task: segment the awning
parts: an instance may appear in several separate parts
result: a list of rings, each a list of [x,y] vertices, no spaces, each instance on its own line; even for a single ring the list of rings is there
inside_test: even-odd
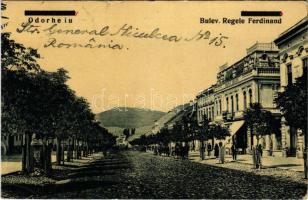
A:
[[[230,135],[231,137],[237,133],[239,129],[243,126],[244,122],[244,120],[242,120],[233,122],[232,123],[229,127]]]
[[[224,144],[225,144],[227,148],[231,148],[231,146],[232,136],[236,134],[243,125],[244,124],[244,120],[239,120],[241,121],[236,121],[232,122],[232,123],[229,127],[230,136],[228,136],[224,142]]]

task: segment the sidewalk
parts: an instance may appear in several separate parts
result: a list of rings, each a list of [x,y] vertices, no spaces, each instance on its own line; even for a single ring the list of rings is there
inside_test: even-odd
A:
[[[277,157],[265,156],[263,157],[262,158],[262,164],[264,168],[275,168],[291,170],[299,172],[303,172],[304,168],[303,159],[301,159],[294,157]],[[190,152],[189,158],[194,161],[212,165],[216,165],[219,161],[213,157],[210,158],[206,156],[206,159],[202,161],[200,159],[198,150],[194,152]],[[237,161],[235,161],[235,162],[249,164],[253,165],[252,160],[252,156],[248,154],[244,154],[246,155],[238,155],[237,157]],[[226,155],[225,160],[226,163],[234,162],[232,159],[232,155]]]
[[[9,174],[15,172],[21,171],[22,169],[21,154],[16,154],[18,155],[3,156],[1,160],[1,176],[4,175]],[[53,153],[52,158],[52,162],[54,162],[56,161],[56,157]]]
[[[4,156],[2,157],[1,161],[1,176],[12,173],[17,172],[22,170],[21,154],[15,154],[17,155]],[[103,156],[102,153],[98,152],[100,153],[95,153],[93,154],[88,157],[82,157],[82,159],[78,159],[78,160],[75,159],[70,162],[64,162],[65,164],[74,165],[78,165],[87,164],[94,159],[94,160],[99,158]],[[56,157],[55,152],[53,152],[51,158],[52,163],[55,163],[56,161]],[[66,159],[66,152],[64,158]]]

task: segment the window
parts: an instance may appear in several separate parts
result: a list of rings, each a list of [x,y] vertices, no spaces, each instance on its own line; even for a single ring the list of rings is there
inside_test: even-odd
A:
[[[231,97],[231,113],[235,112],[234,111],[234,100],[232,95]]]
[[[247,102],[246,95],[246,91],[244,91],[243,94],[243,103],[244,111],[247,107]]]
[[[210,122],[211,120],[211,111],[209,107],[207,113],[208,111],[208,115],[207,115]]]
[[[229,107],[229,100],[227,96],[226,101],[226,110],[228,113]]]
[[[238,98],[238,94],[236,94],[236,111],[240,110],[239,109]]]
[[[249,103],[252,104],[252,91],[253,90],[249,89]]]
[[[292,83],[292,64],[288,64],[287,67],[287,79],[288,85],[291,85]]]
[[[216,117],[219,113],[218,108],[218,101],[216,101],[216,108],[215,106],[216,112]]]
[[[221,98],[219,101],[219,109],[220,115],[222,113],[222,109]]]

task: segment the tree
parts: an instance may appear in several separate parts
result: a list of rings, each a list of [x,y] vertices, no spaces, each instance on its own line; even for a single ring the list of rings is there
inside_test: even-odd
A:
[[[204,140],[205,142],[208,138],[209,140],[209,129],[210,131],[209,121],[206,115],[203,115],[202,117],[203,119],[201,123],[201,125],[200,127],[197,120],[195,120],[192,124],[192,125],[196,131],[196,133],[195,138],[199,140],[201,145],[200,148],[200,157],[203,161],[205,154],[205,147]]]
[[[259,144],[259,140],[265,135],[270,134],[275,131],[275,126],[272,125],[275,123],[275,118],[270,111],[264,110],[262,108],[260,104],[258,103],[253,103],[255,104],[251,104],[250,108],[249,108],[245,111],[244,112],[244,120],[247,125],[251,130],[252,135],[255,135],[257,140],[257,145]]]
[[[225,139],[226,137],[230,136],[230,133],[228,128],[218,123],[213,123],[215,124],[211,124],[209,128],[209,134],[211,138],[215,138],[219,140]]]
[[[302,76],[296,79],[295,83],[288,85],[283,92],[279,92],[277,97],[275,101],[287,123],[289,125],[296,128],[301,129],[305,139],[304,162],[304,166],[305,178],[308,178],[308,164],[307,160],[308,150],[307,122],[307,68],[304,68]]]
[[[21,44],[10,39],[10,33],[3,32],[1,35],[1,41],[2,45],[1,52],[1,62],[2,84],[1,95],[2,105],[2,130],[4,130],[6,134],[10,135],[17,134],[23,134],[23,139],[21,140],[26,142],[22,144],[22,168],[24,172],[31,172],[33,169],[33,158],[30,146],[32,138],[33,129],[33,125],[39,123],[35,119],[35,117],[29,108],[36,102],[32,101],[33,94],[35,87],[34,79],[41,70],[36,61],[40,56],[35,49],[25,47]]]
[[[1,51],[2,55],[1,59],[2,85],[1,95],[2,121],[2,134],[6,134],[10,135],[19,134],[23,135],[22,152],[22,170],[26,173],[30,173],[34,170],[33,161],[33,154],[31,142],[35,134],[35,139],[43,141],[43,154],[41,157],[41,166],[45,173],[49,173],[51,169],[51,151],[46,147],[48,139],[57,139],[57,164],[64,162],[64,143],[61,143],[62,140],[68,140],[68,158],[70,158],[71,152],[71,140],[77,147],[77,157],[81,158],[81,149],[86,157],[89,152],[89,144],[95,143],[96,135],[99,139],[100,145],[105,145],[109,147],[115,143],[115,138],[105,129],[99,126],[95,121],[95,116],[91,110],[88,102],[83,98],[76,96],[74,91],[71,90],[66,83],[69,78],[67,71],[61,68],[54,72],[48,72],[41,69],[37,62],[40,57],[37,51],[31,48],[27,48],[11,39],[9,33],[1,33],[1,37],[2,47]]]
[[[203,115],[202,117],[203,119],[201,123],[201,126],[198,127],[199,131],[198,129],[197,139],[198,139],[202,142],[207,140],[208,138],[209,140],[209,127],[210,129],[209,121],[206,115]]]

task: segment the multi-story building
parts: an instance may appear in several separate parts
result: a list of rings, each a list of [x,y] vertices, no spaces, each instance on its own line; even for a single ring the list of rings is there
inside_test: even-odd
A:
[[[237,147],[244,153],[251,150],[251,147],[256,144],[256,139],[254,134],[245,126],[243,118],[243,111],[250,107],[250,103],[260,103],[263,108],[270,111],[279,118],[280,114],[274,103],[274,99],[280,84],[280,74],[278,54],[278,49],[274,43],[257,43],[247,49],[247,55],[232,65],[225,64],[220,67],[217,76],[217,83],[197,96],[198,108],[198,120],[202,120],[201,115],[205,114],[215,122],[219,122],[229,127],[231,134],[225,141],[227,148],[230,147],[232,142],[236,141]],[[264,137],[261,141],[265,150],[272,151],[276,153],[281,152],[281,137],[280,133],[273,133]]]
[[[285,91],[284,90],[286,86],[295,82],[296,78],[302,76],[304,70],[307,70],[308,60],[308,53],[307,55],[308,47],[307,33],[308,27],[308,18],[306,17],[288,29],[284,32],[280,34],[278,38],[274,41],[279,48],[280,66],[280,75],[281,91]],[[287,126],[283,116],[281,121],[282,143],[282,147],[285,151],[284,150],[284,155],[288,156],[292,156],[296,155],[299,157],[303,157],[304,141],[303,142],[304,137],[301,133],[301,131],[293,127]]]
[[[214,91],[215,85],[212,85],[211,87],[199,93],[196,98],[197,98],[198,101],[196,102],[197,106],[197,118],[198,122],[201,122],[203,120],[203,116],[206,115],[209,120],[210,121],[214,120]]]

